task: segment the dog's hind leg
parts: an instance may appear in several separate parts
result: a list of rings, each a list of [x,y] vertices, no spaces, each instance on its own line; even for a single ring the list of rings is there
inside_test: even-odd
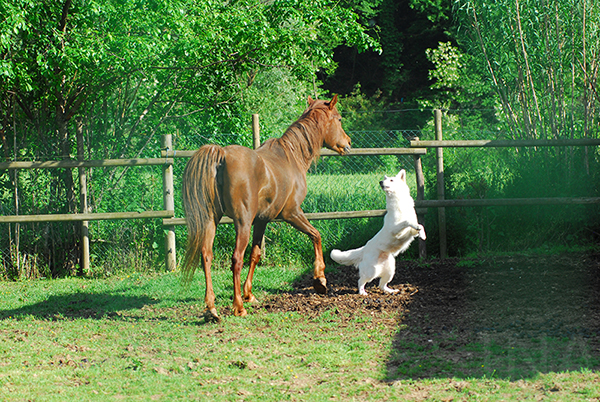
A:
[[[393,279],[395,272],[395,259],[392,254],[389,254],[387,260],[383,262],[382,270],[380,279],[379,286],[381,290],[388,294],[393,294],[399,292],[399,290],[390,288],[386,285]]]
[[[381,264],[376,258],[376,254],[371,253],[367,253],[363,254],[363,259],[357,266],[359,272],[358,291],[360,295],[366,296],[368,295],[365,289],[365,285],[379,276],[379,273],[381,268]]]
[[[367,296],[368,294],[365,289],[365,285],[372,279],[361,275],[358,282],[358,293],[363,296]]]

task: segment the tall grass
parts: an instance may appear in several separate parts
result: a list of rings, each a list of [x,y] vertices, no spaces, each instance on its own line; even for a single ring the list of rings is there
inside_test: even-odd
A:
[[[385,173],[375,172],[373,173],[347,174],[309,174],[307,178],[308,193],[302,206],[304,213],[344,211],[358,211],[378,209],[386,209],[385,195],[378,184]],[[265,235],[265,251],[262,263],[282,266],[301,265],[309,269],[312,265],[314,255],[312,243],[307,236],[284,222],[273,222],[268,225]],[[329,262],[328,255],[331,248],[352,248],[365,244],[382,226],[382,217],[362,218],[321,220],[311,222],[321,234],[325,259]],[[213,263],[217,269],[229,266],[235,240],[235,232],[232,224],[218,226],[214,247],[215,258]],[[178,228],[179,258],[184,248],[186,232],[184,228]],[[416,194],[416,181],[414,174],[409,172],[408,183],[414,198]],[[389,171],[389,175],[396,174],[396,171]]]

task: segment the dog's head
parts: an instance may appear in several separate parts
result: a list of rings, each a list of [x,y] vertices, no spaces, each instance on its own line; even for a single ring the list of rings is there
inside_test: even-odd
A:
[[[403,168],[396,176],[392,177],[384,176],[384,180],[380,181],[380,185],[383,190],[386,194],[390,195],[394,194],[400,196],[404,196],[408,195],[410,198],[410,191],[406,182],[406,172]]]

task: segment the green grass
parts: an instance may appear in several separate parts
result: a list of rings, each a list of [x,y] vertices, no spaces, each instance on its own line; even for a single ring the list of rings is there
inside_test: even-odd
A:
[[[597,361],[576,360],[589,354],[589,345],[555,337],[536,340],[488,339],[484,338],[460,346],[451,353],[464,359],[443,359],[453,341],[452,333],[445,339],[424,333],[411,340],[398,341],[407,327],[383,325],[366,314],[358,314],[350,321],[343,321],[333,312],[326,312],[313,319],[294,313],[269,313],[249,307],[249,316],[242,319],[230,316],[231,276],[229,269],[215,269],[214,276],[217,304],[224,320],[219,324],[206,324],[199,318],[203,305],[203,279],[201,274],[188,291],[180,287],[178,274],[133,274],[105,279],[74,278],[0,283],[0,400],[153,400],[270,401],[293,400],[301,401],[458,400],[553,400],[557,401],[592,400],[600,395],[600,376],[590,369]],[[259,266],[254,286],[258,298],[290,289],[292,281],[307,273],[305,268],[270,266]],[[571,356],[559,352],[571,348]],[[389,319],[396,319],[395,312],[389,312]],[[563,370],[573,364],[579,369]],[[568,365],[556,360],[569,359]]]
[[[385,209],[385,195],[378,183],[383,177],[383,173],[376,172],[369,174],[337,175],[320,174],[307,176],[308,193],[302,207],[305,212],[357,211],[363,210]],[[265,259],[268,264],[288,266],[301,265],[311,267],[314,259],[313,245],[308,237],[285,222],[273,222],[268,224],[266,232],[266,254]],[[349,248],[361,246],[380,229],[382,222],[382,218],[356,218],[352,219],[323,220],[310,222],[321,232],[325,260],[327,261],[331,248]],[[213,250],[215,254],[213,263],[220,267],[229,268],[235,237],[233,225],[227,224],[218,226]],[[187,235],[185,228],[177,228],[178,261],[182,261]],[[415,192],[415,174],[409,174],[409,187]]]
[[[396,169],[385,173],[377,171],[372,173],[354,174],[347,175],[341,174],[316,174],[307,176],[308,193],[302,205],[303,210],[307,212],[344,211],[382,209],[386,209],[386,197],[379,184],[385,174],[392,176],[398,173]],[[411,191],[412,196],[416,199],[416,180],[414,172],[409,171],[407,183]]]

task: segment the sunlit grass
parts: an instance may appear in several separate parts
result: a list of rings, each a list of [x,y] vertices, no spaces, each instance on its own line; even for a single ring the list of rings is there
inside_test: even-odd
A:
[[[249,316],[242,319],[231,316],[231,271],[218,267],[213,273],[218,308],[224,320],[219,324],[205,324],[201,316],[204,292],[203,273],[198,273],[190,288],[181,287],[179,273],[115,275],[106,279],[73,278],[0,283],[0,400],[105,400],[109,398],[132,400],[175,400],[182,399],[224,401],[235,400],[277,401],[284,400],[539,400],[588,400],[600,394],[600,377],[593,369],[599,363],[591,344],[584,338],[542,336],[531,338],[481,334],[464,344],[458,342],[458,334],[451,331],[444,335],[419,333],[405,324],[395,327],[379,323],[366,314],[357,314],[354,320],[342,322],[335,311],[326,311],[311,319],[296,312],[270,313],[249,307]],[[254,284],[256,296],[261,300],[271,294],[289,290],[293,281],[307,273],[304,267],[266,264],[258,269]],[[403,331],[410,331],[415,337],[402,337]],[[389,311],[390,319],[398,312]]]

